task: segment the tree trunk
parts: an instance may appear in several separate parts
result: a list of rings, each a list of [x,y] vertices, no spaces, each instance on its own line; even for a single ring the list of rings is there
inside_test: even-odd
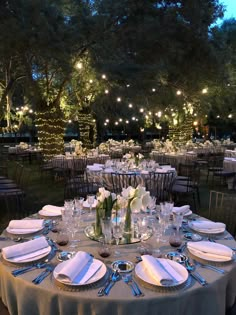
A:
[[[184,119],[176,125],[171,124],[169,127],[169,139],[173,141],[176,145],[185,145],[187,141],[192,140],[193,128],[193,116],[190,114],[186,114]]]
[[[85,147],[90,148],[95,146],[96,142],[97,134],[96,123],[94,119],[93,118],[92,114],[88,114],[80,113],[78,117],[79,128],[80,134],[80,139]]]
[[[62,111],[56,106],[52,104],[51,107],[48,107],[37,112],[36,117],[36,128],[37,126],[39,144],[43,155],[43,159],[46,161],[50,160],[53,156],[64,153],[64,142],[65,122]]]

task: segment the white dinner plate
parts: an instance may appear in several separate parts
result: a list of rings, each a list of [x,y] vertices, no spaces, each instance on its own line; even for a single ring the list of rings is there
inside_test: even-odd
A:
[[[47,256],[51,251],[51,246],[49,246],[47,247],[42,249],[38,251],[37,250],[37,254],[35,253],[24,255],[28,257],[22,260],[18,261],[13,258],[9,259],[5,258],[3,254],[3,258],[8,262],[17,263],[15,264],[20,263],[18,264],[22,263],[33,262],[41,259]]]
[[[219,234],[224,232],[225,230],[225,228],[211,229],[199,229],[193,226],[193,222],[188,222],[189,227],[193,230],[200,233],[205,234]]]
[[[207,255],[203,252],[196,251],[192,249],[188,248],[187,248],[189,252],[195,256],[204,260],[215,262],[227,262],[232,260],[234,258],[232,257],[225,258],[218,256],[220,257],[213,257],[205,256]]]
[[[43,210],[38,211],[38,212],[41,216],[50,217],[54,217],[61,216],[61,214],[57,213],[55,213],[48,211],[41,209]]]
[[[18,235],[26,235],[38,232],[43,230],[44,228],[44,226],[40,228],[35,229],[37,228],[31,229],[10,229],[8,226],[6,229],[7,232],[11,234]]]
[[[70,261],[68,260],[57,265],[53,272],[53,275],[56,280],[64,284],[71,286],[83,286],[95,283],[96,282],[104,277],[107,271],[107,269],[104,263],[102,263],[102,265],[100,269],[85,283],[84,284],[74,283],[76,282],[69,283],[66,281],[61,280],[63,279],[58,279],[56,278],[56,274],[60,273],[60,272],[65,265],[66,264]],[[94,259],[94,261],[99,261],[96,259]]]
[[[185,267],[174,261],[170,260],[168,260],[169,265],[182,276],[183,280],[177,283],[175,283],[172,285],[166,286],[157,284],[155,280],[148,275],[149,274],[145,272],[144,263],[142,261],[136,265],[135,270],[135,272],[137,276],[138,277],[145,282],[155,286],[166,287],[175,287],[180,285],[186,282],[188,278],[188,272]]]

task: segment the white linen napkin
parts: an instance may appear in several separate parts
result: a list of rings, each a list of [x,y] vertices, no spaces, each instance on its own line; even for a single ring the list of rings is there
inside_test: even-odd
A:
[[[169,264],[167,259],[159,258],[158,259],[153,257],[154,256],[147,255],[143,255],[142,258],[143,263],[145,270],[150,278],[152,278],[157,284],[158,285],[167,286],[175,284],[183,280],[183,277]]]
[[[19,262],[28,259],[33,258],[47,252],[48,250],[49,245],[45,237],[41,237],[29,241],[27,242],[21,243],[14,245],[2,248],[2,254],[5,259],[10,259],[16,262]]]
[[[63,208],[64,207],[60,207],[51,205],[45,205],[42,209],[45,214],[47,214],[47,213],[51,215],[53,214],[57,215],[61,215],[61,211]]]
[[[83,207],[86,208],[90,208],[90,205],[86,199],[83,204]],[[96,207],[98,203],[98,202],[95,198],[93,205],[92,203],[92,208],[96,208]]]
[[[30,234],[28,233],[34,232],[38,230],[43,229],[44,221],[43,219],[28,219],[30,220],[25,219],[23,220],[11,220],[8,225],[7,230],[9,233],[13,233],[17,234],[18,232],[21,234],[26,233]]]
[[[64,265],[60,271],[54,273],[56,279],[60,280],[66,283],[80,284],[84,284],[101,268],[102,264],[102,262],[98,260],[94,260],[92,256],[91,257],[88,253],[81,251],[79,251],[73,258],[64,263]]]
[[[208,233],[212,232],[215,233],[224,231],[226,227],[227,226],[223,223],[219,222],[215,222],[206,220],[201,220],[203,221],[193,221],[191,222],[191,226],[195,229],[200,232],[205,232],[203,233],[210,232]]]
[[[190,211],[190,205],[183,205],[185,206],[177,207],[173,207],[173,208],[172,212],[176,214],[181,213],[184,215]]]
[[[207,241],[201,241],[197,242],[188,242],[187,244],[187,248],[189,248],[193,254],[197,255],[195,256],[203,255],[210,260],[215,258],[224,261],[230,260],[232,258],[233,252],[230,248],[224,245]]]

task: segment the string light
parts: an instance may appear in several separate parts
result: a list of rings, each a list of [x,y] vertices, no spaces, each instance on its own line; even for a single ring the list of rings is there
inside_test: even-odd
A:
[[[83,66],[81,62],[77,62],[76,67],[76,68],[80,70],[84,67]]]
[[[109,94],[109,90],[107,88],[105,91],[105,94]]]
[[[142,108],[140,108],[140,113],[143,113],[144,111],[144,109]]]
[[[204,88],[203,90],[202,88],[202,94],[204,94],[208,93],[208,88]]]
[[[93,83],[93,80],[91,79],[90,78],[89,83]]]
[[[102,74],[102,79],[106,79],[107,78],[105,74]]]
[[[127,106],[130,108],[134,107],[133,106],[131,103]]]
[[[121,102],[121,97],[117,97],[117,102]]]
[[[152,92],[155,92],[157,90],[154,88],[152,88]]]
[[[178,89],[176,93],[178,96],[182,94],[183,93],[179,90]]]
[[[230,114],[229,113],[228,118],[232,118],[232,114]]]

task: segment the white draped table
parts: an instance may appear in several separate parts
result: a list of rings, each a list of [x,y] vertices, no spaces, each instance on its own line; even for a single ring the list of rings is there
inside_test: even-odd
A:
[[[53,278],[49,276],[39,285],[35,285],[31,282],[42,270],[37,270],[29,272],[16,278],[11,275],[11,271],[16,268],[0,262],[0,295],[4,304],[8,307],[10,315],[125,315],[157,315],[225,315],[225,310],[234,304],[236,296],[236,262],[228,263],[223,266],[227,273],[223,275],[210,270],[200,268],[199,271],[210,285],[203,287],[193,279],[188,289],[162,292],[141,286],[145,296],[137,298],[133,297],[130,288],[122,281],[117,282],[110,292],[109,296],[99,297],[97,295],[98,288],[92,288],[77,292],[68,292],[61,289],[56,285]],[[86,222],[81,227],[79,249],[90,253],[99,259],[97,252],[98,248],[98,243],[87,238],[83,232]],[[131,244],[129,245],[121,245],[119,249],[121,253],[120,259],[130,260],[135,263],[137,254],[137,244]],[[235,240],[224,240],[218,242],[236,247]],[[109,268],[111,261],[117,260],[117,257],[111,256],[104,261]],[[166,243],[161,247],[164,252],[172,251],[174,250]],[[157,248],[157,242],[153,236],[148,242],[155,248]],[[0,241],[0,247],[13,244],[13,241]],[[51,262],[55,266],[59,263],[55,257]],[[50,233],[49,237],[55,238],[55,234]]]

